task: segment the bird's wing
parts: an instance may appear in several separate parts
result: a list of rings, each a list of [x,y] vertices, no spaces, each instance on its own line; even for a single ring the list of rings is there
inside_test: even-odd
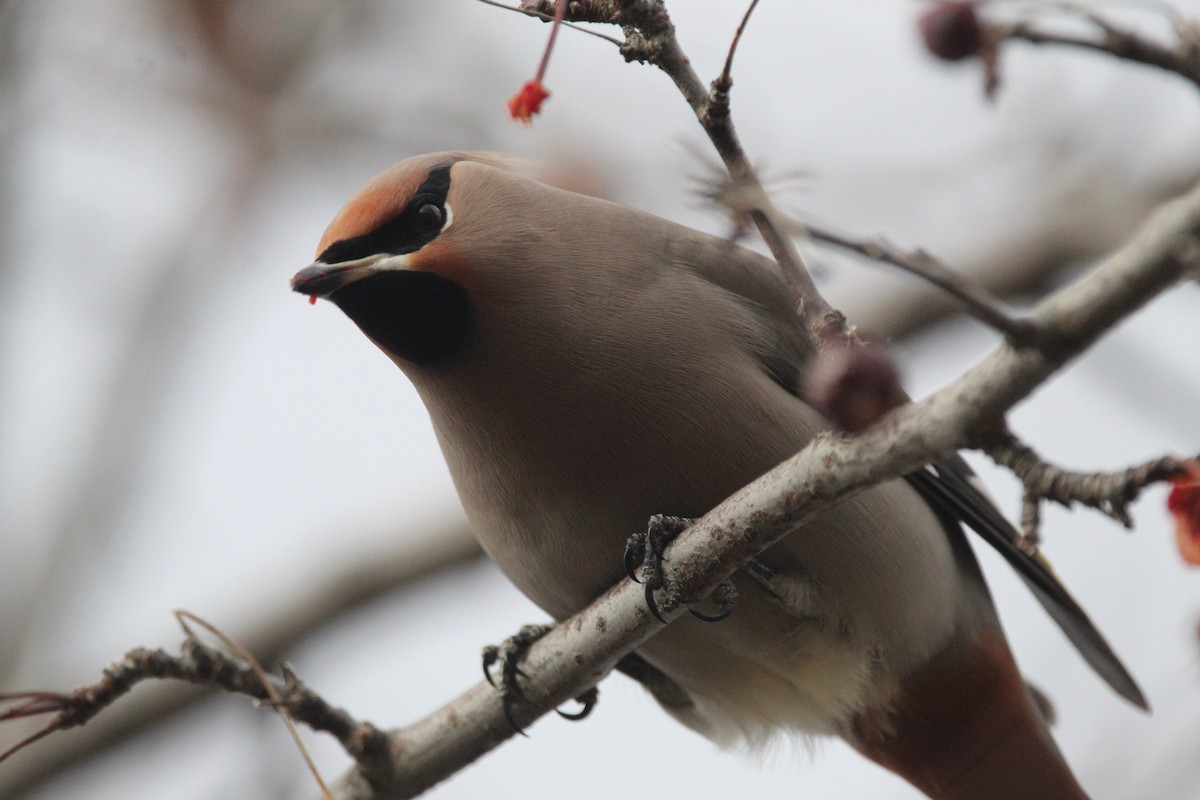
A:
[[[1092,668],[1120,695],[1142,709],[1148,708],[1145,697],[1118,657],[1084,611],[1055,576],[1042,555],[1019,547],[1020,534],[977,485],[977,478],[965,461],[957,454],[905,476],[909,483],[947,524],[963,523],[996,549],[1015,570]],[[739,248],[725,249],[723,259],[698,258],[693,268],[702,277],[733,295],[756,318],[764,335],[747,342],[765,371],[781,386],[800,401],[801,376],[813,352],[800,332],[788,292],[778,272],[778,267],[766,259]]]
[[[1038,600],[1093,669],[1120,695],[1143,710],[1149,708],[1144,695],[1119,658],[1088,616],[1053,573],[1044,557],[1035,550],[1028,550],[1019,546],[1019,533],[977,486],[975,474],[960,456],[954,455],[909,475],[905,478],[933,508],[966,525],[979,535],[1013,567]]]

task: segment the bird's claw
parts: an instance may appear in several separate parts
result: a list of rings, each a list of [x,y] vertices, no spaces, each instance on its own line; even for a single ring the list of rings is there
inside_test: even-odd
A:
[[[719,608],[711,614],[705,614],[694,609],[689,609],[690,613],[699,620],[706,622],[718,622],[730,617],[736,605],[737,591],[731,579],[725,579],[719,584],[712,594],[712,598],[721,604]]]
[[[514,635],[504,640],[501,644],[484,646],[482,654],[482,666],[485,677],[501,696],[502,710],[506,720],[513,731],[523,736],[528,736],[514,719],[512,712],[513,703],[525,699],[517,679],[530,677],[520,668],[520,662],[530,647],[552,629],[552,625],[537,624],[524,626]],[[597,703],[598,689],[593,687],[574,699],[583,706],[578,712],[566,712],[556,709],[557,713],[565,719],[576,721],[586,718]],[[492,670],[499,663],[499,670]]]
[[[667,624],[654,598],[654,592],[664,587],[663,563],[665,550],[668,544],[693,523],[693,519],[659,514],[651,517],[646,531],[632,534],[628,539],[624,556],[624,563],[627,575],[634,581],[643,584],[646,604],[649,611],[660,623]],[[732,582],[726,578],[714,592],[713,597],[721,603],[721,607],[712,615],[689,609],[691,614],[702,621],[715,622],[727,618],[734,609],[737,594]],[[640,560],[642,566],[640,579],[635,568]]]
[[[637,568],[640,563],[644,563],[646,559],[647,532],[642,531],[631,534],[627,541],[623,559],[625,571],[628,577],[636,583],[643,583],[637,575]]]
[[[647,580],[644,587],[644,596],[647,607],[651,614],[662,624],[667,624],[665,619],[661,614],[658,609],[657,603],[654,598],[655,585]]]
[[[581,709],[576,712],[565,712],[560,709],[555,709],[556,713],[564,719],[571,721],[581,721],[590,715],[598,701],[598,687],[592,687],[576,697],[574,701],[581,705]]]
[[[518,677],[529,677],[519,668],[520,661],[531,645],[552,629],[552,625],[523,625],[516,634],[505,639],[501,644],[484,646],[482,654],[482,665],[485,678],[501,695],[502,708],[505,718],[513,730],[522,736],[526,735],[523,729],[515,723],[512,713],[512,703],[523,698],[518,681]],[[492,668],[499,662],[498,678]]]

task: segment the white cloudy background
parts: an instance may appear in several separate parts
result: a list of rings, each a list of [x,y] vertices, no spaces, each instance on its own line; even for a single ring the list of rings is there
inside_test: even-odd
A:
[[[10,0],[0,8],[0,510],[0,687],[66,689],[96,679],[102,666],[132,645],[176,646],[172,609],[184,607],[253,642],[265,630],[304,629],[318,594],[355,565],[403,559],[427,536],[454,543],[460,511],[421,405],[401,375],[328,303],[313,308],[286,287],[341,204],[370,174],[409,155],[452,147],[510,151],[554,162],[595,192],[714,232],[727,224],[691,193],[705,143],[687,108],[661,73],[624,62],[607,42],[565,31],[546,80],[554,96],[528,131],[507,120],[503,102],[535,68],[548,27],[469,0],[219,0]],[[1200,93],[1178,78],[1089,54],[1011,47],[1003,54],[1004,84],[995,104],[982,100],[978,70],[935,63],[921,51],[912,24],[920,6],[904,0],[806,3],[764,0],[745,38],[735,72],[734,111],[747,148],[768,176],[787,177],[784,205],[810,219],[931,249],[966,271],[1031,287],[1068,280],[1071,268],[1126,236],[1149,207],[1200,176]],[[1046,513],[1047,553],[1148,691],[1154,716],[1134,712],[1094,677],[1003,564],[981,553],[1021,664],[1059,707],[1058,740],[1095,798],[1200,797],[1200,581],[1175,556],[1161,489],[1138,505],[1133,535],[1090,511]],[[434,798],[612,796],[915,798],[914,791],[837,743],[785,744],[757,758],[725,753],[670,721],[636,685],[615,676],[586,724],[550,718],[430,793]],[[483,561],[470,561],[311,630],[283,652],[307,682],[360,717],[389,726],[417,719],[479,680],[478,649],[543,616]],[[1191,285],[1159,300],[1015,411],[1014,428],[1068,466],[1116,468],[1167,452],[1200,452],[1200,293]],[[305,798],[315,791],[280,722],[242,699],[217,696],[91,756],[54,757],[72,742],[116,739],[103,714],[84,731],[58,734],[0,766],[0,796],[35,798]],[[995,345],[996,336],[961,318],[930,324],[911,282],[875,267],[821,255],[830,296],[866,329],[915,332],[894,347],[915,395],[934,390]],[[671,4],[683,43],[706,80],[717,73],[743,4],[676,0]],[[347,764],[330,740],[309,737],[322,768],[332,777]],[[998,499],[1015,515],[1018,491],[1008,476],[985,470]],[[1153,13],[1121,8],[1121,17],[1163,31]],[[1173,4],[1200,15],[1200,2]]]

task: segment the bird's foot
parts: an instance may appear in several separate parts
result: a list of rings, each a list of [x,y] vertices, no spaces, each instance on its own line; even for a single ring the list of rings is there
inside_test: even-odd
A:
[[[652,615],[661,622],[666,623],[654,598],[654,592],[665,587],[663,567],[665,549],[669,543],[693,523],[693,519],[659,514],[651,517],[646,531],[632,534],[627,541],[624,557],[626,573],[631,579],[644,585],[646,604]],[[708,614],[689,608],[691,614],[702,621],[715,622],[727,618],[732,612],[736,604],[737,592],[731,580],[725,579],[718,586],[711,597],[721,605],[715,613]],[[637,574],[637,564],[641,563],[641,578]]]
[[[482,665],[485,678],[500,694],[504,716],[512,729],[523,737],[527,735],[521,727],[517,725],[512,714],[512,703],[525,699],[517,678],[529,676],[520,669],[520,662],[533,644],[551,630],[555,626],[546,624],[523,625],[516,634],[507,638],[498,645],[484,646],[482,653]],[[565,719],[578,721],[588,717],[598,700],[598,687],[592,687],[575,698],[582,708],[576,712],[566,712],[556,709],[556,713]],[[498,671],[493,669],[499,663]]]

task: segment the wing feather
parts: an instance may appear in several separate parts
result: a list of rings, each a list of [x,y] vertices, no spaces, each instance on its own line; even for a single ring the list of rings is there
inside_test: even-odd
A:
[[[1144,694],[1098,629],[1049,568],[1048,563],[1041,555],[1019,547],[1020,534],[977,485],[977,477],[961,457],[956,455],[906,476],[907,481],[948,524],[965,524],[1000,554],[1018,574],[1086,661],[1118,694],[1140,708],[1148,709]],[[722,246],[704,248],[706,258],[697,260],[691,267],[705,279],[735,296],[756,321],[759,334],[746,342],[772,379],[801,402],[799,381],[812,352],[798,328],[789,294],[774,263],[759,255],[725,242]],[[714,260],[711,254],[720,252],[722,257]]]

